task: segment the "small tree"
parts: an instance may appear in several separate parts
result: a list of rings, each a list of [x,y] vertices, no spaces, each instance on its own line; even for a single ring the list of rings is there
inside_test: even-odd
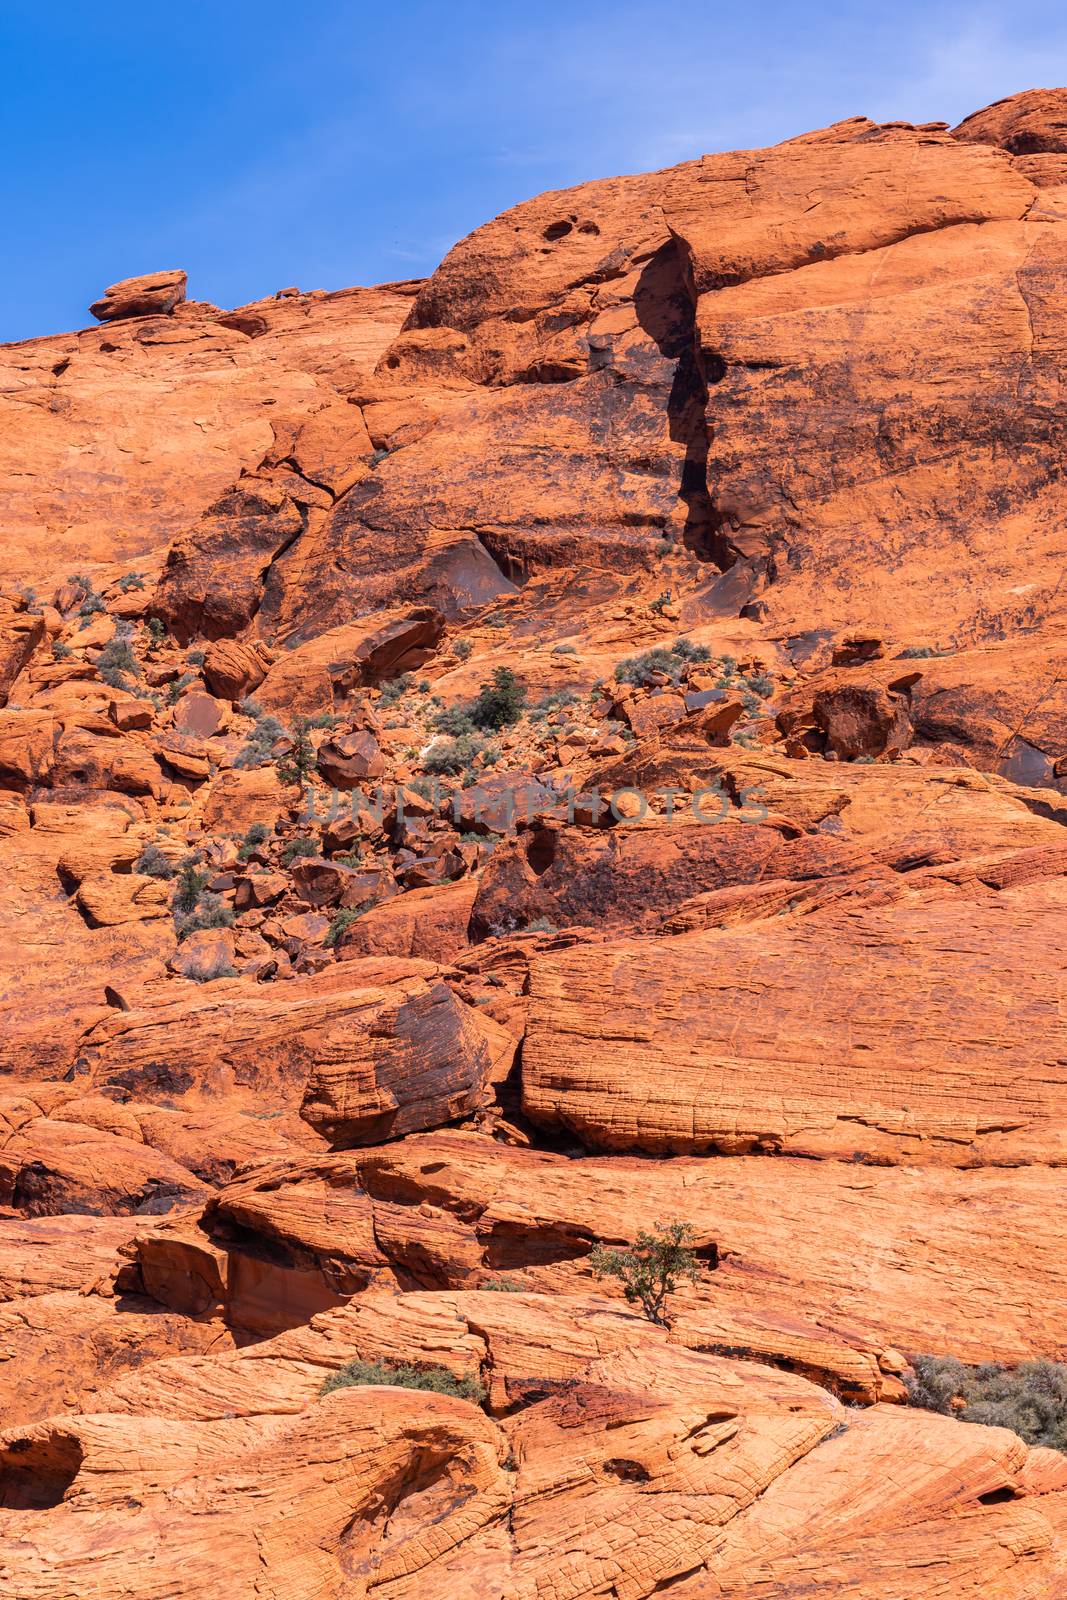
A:
[[[491,684],[482,684],[478,697],[469,709],[469,716],[475,725],[484,729],[498,730],[518,722],[524,712],[527,690],[509,667],[495,668]]]
[[[696,1256],[690,1244],[694,1232],[689,1223],[675,1222],[656,1224],[654,1233],[639,1231],[632,1249],[609,1249],[597,1244],[588,1260],[597,1277],[612,1277],[621,1280],[627,1301],[640,1304],[643,1314],[652,1322],[667,1328],[666,1300],[676,1289],[681,1278],[696,1279],[699,1269]]]
[[[301,716],[294,720],[291,749],[276,762],[277,775],[284,784],[302,786],[316,769],[316,756],[309,732],[310,723],[308,718]]]

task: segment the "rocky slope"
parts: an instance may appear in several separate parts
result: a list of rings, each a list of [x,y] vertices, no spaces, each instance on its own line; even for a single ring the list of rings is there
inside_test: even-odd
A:
[[[1004,100],[952,129],[854,119],[782,144],[541,196],[478,228],[423,282],[278,297],[231,312],[190,300],[177,270],[111,286],[92,307],[97,327],[0,350],[0,510],[8,555],[0,602],[0,1591],[21,1600],[282,1600],[752,1596],[1051,1600],[1067,1590],[1067,1457],[1020,1432],[910,1405],[917,1357],[1008,1365],[1067,1360],[1062,1171],[1067,1160],[1067,649],[1064,645],[1067,89]],[[689,1224],[698,1267],[655,1326],[595,1270],[593,1251],[672,1220]],[[330,1382],[350,1362],[446,1369],[459,1393]]]

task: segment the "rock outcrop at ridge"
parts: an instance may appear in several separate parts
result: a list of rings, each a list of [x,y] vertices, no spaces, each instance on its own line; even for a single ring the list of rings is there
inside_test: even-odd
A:
[[[231,311],[188,300],[182,271],[115,283],[91,309],[101,326],[0,350],[0,872],[0,1591],[27,1600],[339,1599],[642,1600],[657,1595],[1053,1600],[1067,1585],[1067,1294],[1061,1196],[1067,1119],[1062,967],[1067,937],[1067,671],[1062,640],[1064,308],[1067,303],[1067,89],[1017,94],[949,127],[851,119],[766,149],[715,155],[526,200],[461,240],[426,281],[278,295]],[[652,1321],[602,1263],[672,1221],[687,1225],[692,1266]],[[1010,1399],[976,1414],[963,1395],[968,1369],[997,1370]]]

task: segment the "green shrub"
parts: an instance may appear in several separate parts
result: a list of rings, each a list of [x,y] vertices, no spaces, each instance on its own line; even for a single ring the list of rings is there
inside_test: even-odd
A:
[[[394,679],[382,684],[380,688],[380,705],[390,707],[400,700],[410,689],[415,681],[411,673],[405,673]]]
[[[459,707],[449,707],[435,714],[431,720],[431,726],[443,733],[454,736],[471,735],[474,731],[474,724],[470,715]]]
[[[694,663],[707,662],[710,658],[710,652],[707,647],[695,644],[683,636],[677,639],[671,647],[671,653],[681,660]]]
[[[334,916],[324,938],[324,946],[328,948],[335,948],[345,931],[357,920],[368,907],[371,902],[366,902],[358,907],[348,907],[339,909]]]
[[[525,1292],[525,1286],[520,1282],[507,1276],[487,1280],[479,1286],[482,1290],[508,1293]]]
[[[531,721],[538,722],[567,707],[580,703],[582,698],[576,690],[568,686],[551,692],[533,705],[528,714]]]
[[[914,1373],[907,1381],[909,1404],[968,1422],[1011,1429],[1030,1445],[1048,1446],[1067,1454],[1067,1365],[1049,1360],[1027,1361],[1013,1368],[991,1363],[970,1367],[950,1357],[916,1355],[911,1358]]]
[[[615,670],[616,681],[637,686],[648,686],[657,675],[665,675],[673,684],[680,681],[688,664],[710,660],[710,652],[704,647],[693,644],[681,637],[669,648],[657,647],[636,657],[627,658],[617,664]]]
[[[57,639],[52,643],[52,653],[54,661],[59,661],[69,658],[72,654],[71,649],[63,642]]]
[[[639,1231],[632,1249],[609,1249],[598,1244],[589,1255],[590,1266],[597,1277],[612,1277],[621,1281],[627,1302],[640,1304],[643,1314],[652,1322],[662,1326],[669,1326],[665,1302],[676,1289],[680,1278],[695,1279],[698,1275],[698,1262],[690,1243],[694,1232],[689,1224],[676,1221],[665,1224],[656,1223],[654,1233]]]
[[[350,850],[337,853],[332,858],[336,863],[354,867],[359,865],[361,861],[361,852],[358,846]]]
[[[239,712],[243,715],[255,719],[259,719],[263,714],[261,704],[251,696],[247,696],[239,702],[238,707]]]
[[[320,1397],[351,1386],[388,1386],[446,1394],[482,1405],[486,1398],[486,1390],[478,1379],[467,1376],[458,1377],[445,1368],[436,1366],[420,1367],[408,1364],[394,1365],[355,1359],[325,1379],[320,1390]]]
[[[473,647],[469,640],[460,638],[452,643],[452,653],[461,661],[465,661],[470,657]]]
[[[281,723],[273,715],[260,715],[234,762],[236,768],[255,768],[263,765],[269,760],[275,744],[285,736],[285,730]]]
[[[281,861],[286,866],[291,865],[294,860],[300,857],[312,857],[320,855],[320,845],[317,841],[304,837],[297,837],[287,841],[281,850]]]
[[[180,940],[197,931],[233,926],[234,912],[219,895],[203,891],[194,907],[187,911],[174,910],[174,924]]]
[[[190,665],[198,668],[203,666],[206,658],[206,652],[201,649],[192,649],[187,651],[186,660]]]
[[[517,723],[523,714],[527,690],[510,668],[502,667],[494,670],[492,683],[482,685],[478,697],[470,708],[469,714],[474,724],[482,729],[497,730]]]
[[[193,910],[205,889],[209,875],[198,868],[196,857],[188,857],[179,864],[178,880],[172,902],[176,911],[184,913]]]
[[[146,620],[146,625],[150,648],[158,648],[166,642],[167,634],[163,623],[159,618],[151,617]]]
[[[545,917],[540,917],[530,922],[520,931],[528,933],[554,933],[558,931],[558,927]]]
[[[469,769],[473,761],[483,748],[482,741],[470,734],[455,738],[437,737],[422,756],[422,765],[427,772],[438,774],[453,774]]]
[[[149,843],[144,846],[135,864],[135,872],[159,879],[172,879],[175,875],[175,868],[161,849],[153,843]]]
[[[109,672],[138,678],[141,673],[141,666],[133,651],[128,631],[117,631],[111,641],[105,646],[97,660],[97,667],[104,682],[112,682],[105,674]]]
[[[668,590],[663,593],[655,600],[650,604],[650,610],[654,613],[661,614],[670,603],[672,599],[671,592]]]
[[[166,703],[172,706],[176,704],[185,688],[193,682],[193,674],[185,672],[166,686],[165,693]]]
[[[143,575],[135,572],[130,572],[123,575],[118,581],[118,588],[123,594],[138,590],[143,590],[144,586]]]
[[[213,960],[202,966],[194,966],[187,975],[193,981],[203,984],[209,983],[221,978],[239,976],[237,969],[232,965],[224,955],[219,954]]]
[[[266,824],[259,822],[252,824],[246,832],[243,838],[237,853],[239,860],[246,861],[255,850],[269,839],[271,830]]]

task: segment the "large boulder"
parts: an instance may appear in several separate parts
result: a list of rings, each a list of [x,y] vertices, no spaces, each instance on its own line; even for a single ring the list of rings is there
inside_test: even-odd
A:
[[[170,315],[186,298],[187,274],[182,270],[170,270],[122,280],[108,287],[101,298],[90,306],[90,313],[101,322],[111,322],[129,318],[156,315]]]

